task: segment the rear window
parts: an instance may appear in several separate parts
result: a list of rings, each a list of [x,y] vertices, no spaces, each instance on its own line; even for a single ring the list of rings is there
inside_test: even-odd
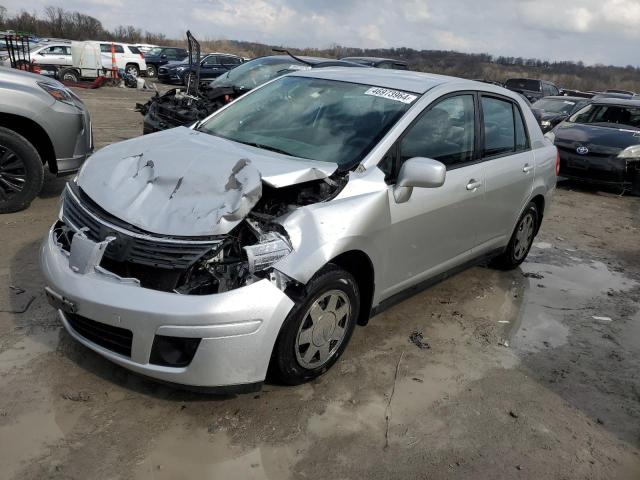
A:
[[[541,88],[540,82],[536,80],[522,79],[510,79],[505,83],[505,87],[510,89],[513,88],[523,90],[533,91],[540,92]]]
[[[141,53],[138,47],[132,46],[128,46],[127,48],[129,49],[131,53],[135,54],[139,54]]]

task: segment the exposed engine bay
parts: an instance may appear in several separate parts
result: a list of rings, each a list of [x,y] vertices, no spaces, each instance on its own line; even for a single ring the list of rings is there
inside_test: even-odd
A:
[[[54,228],[55,238],[60,247],[71,255],[75,235],[89,239],[93,242],[107,242],[106,248],[97,268],[104,272],[136,283],[145,288],[188,295],[205,295],[226,292],[266,278],[283,291],[294,281],[273,269],[272,265],[293,251],[286,232],[277,221],[278,217],[303,206],[330,200],[338,194],[347,182],[347,172],[340,172],[323,179],[277,188],[264,184],[261,197],[249,214],[227,234],[208,237],[171,237],[150,233],[111,215],[95,203],[76,182],[70,182],[64,192],[59,219]]]
[[[179,126],[186,126],[203,119],[244,93],[246,91],[233,87],[211,87],[209,83],[200,85],[196,92],[188,93],[186,89],[174,88],[161,95],[157,92],[146,104],[136,103],[136,109],[144,116],[143,135]]]

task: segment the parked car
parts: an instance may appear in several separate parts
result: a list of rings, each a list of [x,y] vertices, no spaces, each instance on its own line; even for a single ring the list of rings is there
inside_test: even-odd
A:
[[[43,183],[45,164],[53,174],[64,175],[76,172],[92,150],[91,122],[88,111],[78,97],[60,83],[52,79],[18,70],[0,67],[0,214],[25,209],[39,193]]]
[[[561,122],[591,102],[592,100],[580,97],[558,96],[550,96],[536,101],[531,107],[539,111],[539,115],[536,115],[539,120],[540,127],[544,133],[548,132]]]
[[[72,66],[59,69],[58,78],[62,81],[75,83],[84,80],[94,80],[98,77],[104,75],[112,69],[114,58],[116,67],[135,77],[147,71],[144,56],[136,47],[125,44],[90,41],[72,41],[71,45],[72,57]]]
[[[268,81],[296,70],[336,66],[357,67],[366,68],[364,65],[338,60],[315,57],[293,57],[289,55],[276,55],[261,57],[244,63],[200,87],[197,97],[190,95],[186,96],[182,90],[169,90],[164,94],[153,97],[145,104],[137,104],[137,109],[144,116],[143,129],[143,134],[151,133],[173,127],[190,124],[205,118],[219,108],[252,89]]]
[[[556,183],[557,150],[542,134],[532,114],[517,95],[499,87],[445,76],[364,68],[321,68],[294,72],[252,90],[191,129],[181,127],[111,145],[94,154],[63,194],[60,214],[42,246],[41,263],[49,299],[72,338],[123,367],[166,382],[202,388],[213,387],[247,391],[260,386],[269,368],[282,383],[297,384],[316,378],[332,366],[344,351],[357,323],[366,324],[370,315],[410,289],[414,290],[490,255],[501,268],[514,268],[525,259],[551,199]]]
[[[404,70],[408,70],[408,66],[407,62],[400,60],[389,59],[385,58],[371,57],[345,57],[340,60],[347,61],[357,63],[367,66],[378,68],[389,69]]]
[[[200,62],[200,79],[213,79],[229,71],[243,63],[243,59],[236,55],[220,53],[212,53],[204,56]],[[187,61],[183,63],[162,66],[158,70],[158,79],[164,83],[175,83],[187,85],[189,79],[195,77],[195,67]]]
[[[188,57],[187,49],[174,47],[154,47],[145,53],[145,60],[147,67],[147,76],[152,78],[158,76],[158,68],[170,62],[183,61]]]
[[[632,100],[605,98],[594,99],[592,103],[574,114],[566,121],[547,134],[554,142],[560,153],[560,174],[567,178],[592,183],[618,186],[640,196],[640,100]]]
[[[544,80],[523,78],[511,78],[505,81],[505,88],[522,94],[528,98],[532,103],[544,97],[551,96],[556,96],[560,95],[560,91],[558,87],[552,83]]]

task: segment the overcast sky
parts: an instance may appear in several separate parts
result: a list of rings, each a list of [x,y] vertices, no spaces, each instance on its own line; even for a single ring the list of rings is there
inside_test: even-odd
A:
[[[164,33],[169,37],[181,37],[188,27],[199,37],[236,39],[300,47],[327,47],[335,43],[345,46],[362,47],[410,47],[418,49],[441,49],[557,60],[580,60],[590,64],[597,63],[640,66],[640,0],[309,0],[64,0],[22,0],[18,2],[0,0],[13,13],[20,8],[41,13],[45,6],[52,5],[89,14],[101,20],[107,29],[122,24],[132,24],[144,30]]]

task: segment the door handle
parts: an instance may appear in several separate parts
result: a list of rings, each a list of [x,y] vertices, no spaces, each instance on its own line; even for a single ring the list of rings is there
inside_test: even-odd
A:
[[[468,191],[472,191],[478,188],[482,185],[482,182],[478,181],[474,180],[476,179],[471,179],[467,185],[466,188]]]
[[[528,165],[530,164],[525,164],[522,170],[524,173],[528,173],[533,170],[533,166]]]

